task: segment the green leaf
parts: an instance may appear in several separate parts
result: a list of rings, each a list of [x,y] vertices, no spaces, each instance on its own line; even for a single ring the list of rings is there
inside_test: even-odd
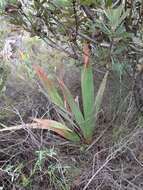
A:
[[[122,76],[127,68],[128,67],[126,63],[120,63],[119,60],[112,58],[112,69],[115,73],[116,72],[117,75],[120,79],[121,81]]]
[[[43,119],[39,119],[35,118],[32,120],[39,124],[38,126],[37,124],[37,128],[42,129],[48,129],[54,132],[67,139],[74,142],[78,142],[80,141],[80,137],[77,134],[77,133],[70,129],[65,125],[61,123],[54,120]]]
[[[102,32],[108,35],[111,35],[111,31],[108,27],[108,25],[107,27],[103,21],[98,22],[100,21],[96,21],[96,22],[95,26],[101,29]]]
[[[105,15],[109,21],[109,24],[113,32],[114,31],[121,25],[121,24],[127,16],[129,12],[130,11],[126,11],[125,13],[124,8],[122,5],[120,6],[119,7],[115,9],[111,8],[109,8],[104,11]]]
[[[66,97],[67,102],[71,110],[71,112],[75,118],[75,119],[77,123],[83,132],[84,130],[84,118],[81,111],[79,107],[75,101],[72,95],[69,90],[64,83],[64,82],[59,79],[58,80],[63,93],[64,97]]]
[[[95,0],[80,0],[81,4],[89,6],[96,3]]]
[[[45,89],[46,91],[47,89],[47,93],[52,102],[58,106],[62,108],[64,108],[64,104],[62,99],[59,94],[56,87],[55,88],[55,83],[50,79],[48,77],[42,68],[38,66],[34,65],[33,67],[36,72],[36,73],[39,77],[41,81],[42,82]]]
[[[64,7],[71,6],[71,0],[54,0],[54,4],[58,6],[59,7]]]
[[[112,5],[112,0],[106,0],[106,5],[107,7],[111,7]]]
[[[88,137],[91,132],[90,131],[92,127],[93,129],[94,122],[93,118],[94,104],[94,81],[93,77],[92,66],[90,65],[86,66],[85,65],[82,71],[81,80],[82,97],[83,107],[85,123],[86,126],[85,127],[84,134],[85,138]]]

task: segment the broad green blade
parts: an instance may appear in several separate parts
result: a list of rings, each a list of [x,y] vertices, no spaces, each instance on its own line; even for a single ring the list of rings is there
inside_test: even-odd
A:
[[[96,117],[101,107],[101,105],[103,98],[104,93],[107,81],[108,73],[110,72],[107,71],[101,83],[97,94],[95,100],[95,104],[93,105],[95,105],[94,109],[95,119],[98,118]]]
[[[55,86],[54,82],[50,79],[48,77],[42,68],[38,66],[34,66],[34,71],[35,69],[36,73],[40,79],[43,84],[43,85],[45,89],[46,91],[47,89],[47,93],[51,101],[55,104],[62,108],[64,108],[64,104],[62,99],[59,94],[56,87]]]
[[[87,138],[91,132],[91,128],[93,128],[94,122],[94,113],[93,115],[94,107],[94,81],[93,77],[92,66],[90,65],[86,66],[85,65],[82,71],[81,80],[82,96],[83,107],[85,123],[86,127],[85,125],[84,134],[85,138]]]
[[[37,122],[39,125],[38,124],[37,128],[46,129],[48,129],[54,132],[55,132],[66,139],[67,139],[74,142],[80,142],[80,137],[76,134],[77,133],[73,131],[63,124],[59,122],[52,120],[44,119],[40,119],[34,118],[33,121]]]
[[[107,72],[104,77],[101,83],[95,99],[93,111],[93,117],[90,117],[90,123],[88,120],[87,123],[88,124],[86,130],[85,128],[86,134],[86,143],[88,144],[92,142],[93,133],[94,133],[96,127],[96,123],[97,115],[101,107],[101,104],[102,102],[105,89],[107,80],[108,72]]]
[[[71,112],[75,118],[75,119],[77,123],[83,132],[84,128],[84,118],[81,111],[79,107],[76,103],[72,95],[69,90],[63,82],[64,81],[62,81],[59,79],[58,79],[60,86],[64,95],[65,98],[66,96],[67,103],[68,103],[71,110]]]

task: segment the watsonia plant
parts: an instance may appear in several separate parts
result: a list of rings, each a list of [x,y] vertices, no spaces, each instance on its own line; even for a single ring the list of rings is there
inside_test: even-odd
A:
[[[42,68],[38,66],[34,66],[36,73],[39,77],[44,86],[45,90],[47,90],[47,93],[51,101],[62,110],[66,110],[69,114],[70,119],[67,120],[67,114],[64,115],[65,123],[47,119],[40,119],[34,118],[33,120],[39,124],[42,128],[46,128],[50,130],[55,132],[61,136],[67,139],[76,143],[82,142],[86,144],[90,144],[92,142],[93,136],[96,126],[97,115],[99,112],[101,105],[106,85],[108,73],[108,71],[105,75],[101,83],[98,91],[96,96],[95,98],[94,87],[94,83],[92,67],[89,61],[89,56],[90,52],[89,45],[90,44],[86,43],[83,49],[83,54],[84,54],[83,58],[84,62],[83,67],[81,71],[81,83],[82,95],[83,113],[81,110],[79,106],[73,97],[70,91],[61,79],[57,78],[56,78],[59,85],[60,86],[63,97],[61,97],[58,91],[57,86],[46,74]],[[68,127],[73,123],[72,127]]]

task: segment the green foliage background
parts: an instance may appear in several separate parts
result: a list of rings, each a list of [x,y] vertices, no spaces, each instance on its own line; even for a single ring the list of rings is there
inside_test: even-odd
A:
[[[143,28],[142,15],[143,4],[141,0],[136,0],[131,3],[128,1],[122,2],[121,0],[118,4],[116,0],[111,1],[111,0],[56,0],[52,1],[42,0],[35,0],[31,1],[27,0],[19,1],[8,1],[1,1],[1,10],[10,23],[17,25],[30,32],[31,36],[37,36],[44,40],[47,45],[66,53],[69,56],[82,62],[82,48],[85,41],[89,42],[92,48],[92,62],[95,64],[105,65],[114,70],[120,75],[121,69],[118,68],[125,68],[125,65],[129,65],[128,69],[134,63],[136,58],[139,60],[141,56],[137,47],[136,39],[140,41],[141,49],[143,46],[143,39],[142,32]]]

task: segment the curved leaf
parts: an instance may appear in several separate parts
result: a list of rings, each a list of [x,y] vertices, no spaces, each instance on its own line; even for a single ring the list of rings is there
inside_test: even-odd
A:
[[[53,81],[50,79],[48,77],[42,68],[39,66],[34,65],[33,67],[36,72],[36,73],[40,79],[43,84],[44,87],[47,91],[47,93],[52,102],[60,107],[64,108],[64,104],[63,101],[58,92]]]
[[[38,127],[38,128],[43,129],[48,129],[54,132],[55,132],[61,136],[69,140],[74,142],[78,142],[80,141],[80,137],[76,134],[77,133],[73,131],[63,124],[54,120],[43,119],[39,119],[35,118],[32,120],[36,122],[39,124]]]
[[[71,110],[71,112],[74,116],[77,123],[83,132],[84,128],[84,121],[85,123],[83,115],[79,107],[75,101],[72,95],[69,90],[66,86],[62,80],[58,79],[58,81],[62,90],[62,91],[64,95],[65,98],[66,96],[66,100]]]

